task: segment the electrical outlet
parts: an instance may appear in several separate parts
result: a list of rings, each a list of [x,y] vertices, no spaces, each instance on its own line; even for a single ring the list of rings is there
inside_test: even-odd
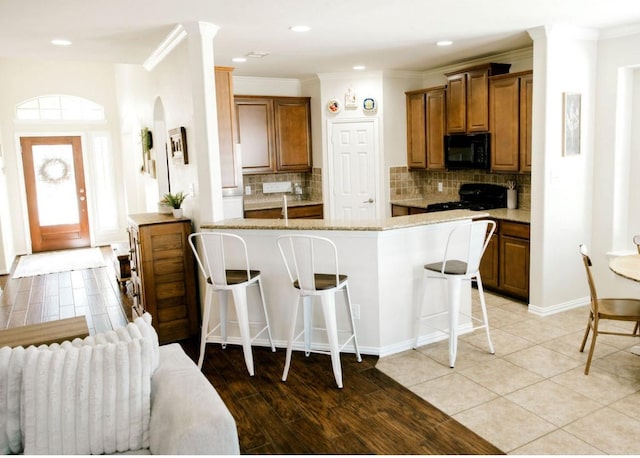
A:
[[[352,304],[352,310],[354,318],[355,319],[359,320],[360,318],[360,305],[358,304]]]
[[[252,191],[251,192],[251,187],[250,185],[246,185],[245,188],[245,195],[251,195]]]
[[[438,182],[437,186],[438,192],[443,192],[443,184],[442,182]]]

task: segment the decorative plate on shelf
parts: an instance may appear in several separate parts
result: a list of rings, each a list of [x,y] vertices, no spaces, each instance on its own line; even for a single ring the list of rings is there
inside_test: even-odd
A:
[[[374,98],[369,97],[363,99],[363,110],[366,112],[371,112],[376,110],[377,106],[376,101]]]
[[[341,110],[341,106],[339,101],[338,100],[334,98],[335,99],[330,99],[327,104],[327,108],[329,112],[333,113],[337,113]]]

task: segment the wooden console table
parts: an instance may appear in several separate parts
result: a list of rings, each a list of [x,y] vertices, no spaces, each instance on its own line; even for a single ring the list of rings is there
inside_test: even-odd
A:
[[[15,347],[20,346],[26,347],[32,345],[38,346],[43,344],[60,343],[66,340],[72,340],[75,338],[84,338],[90,335],[85,316],[75,317],[36,324],[9,328],[0,331],[0,347],[7,346]]]

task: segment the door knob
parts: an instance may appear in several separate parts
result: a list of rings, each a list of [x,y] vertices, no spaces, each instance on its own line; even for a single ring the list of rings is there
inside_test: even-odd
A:
[[[374,199],[373,198],[369,198],[368,200],[362,202],[365,203],[373,203],[374,201]]]

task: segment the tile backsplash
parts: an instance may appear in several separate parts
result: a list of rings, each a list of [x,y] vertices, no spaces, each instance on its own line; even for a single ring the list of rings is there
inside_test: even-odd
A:
[[[459,188],[462,183],[490,183],[506,186],[508,181],[516,181],[518,191],[518,208],[525,209],[530,209],[531,192],[531,177],[527,174],[497,174],[474,170],[448,171],[441,171],[437,172],[420,170],[409,170],[406,166],[390,167],[390,200],[398,200],[438,195],[438,183],[442,183],[443,189],[442,194],[446,194],[451,200],[456,199]],[[322,201],[322,168],[313,168],[311,172],[244,175],[244,186],[251,186],[251,195],[244,195],[246,201],[276,200],[281,198],[283,193],[262,193],[263,183],[268,182],[284,182],[299,183],[303,186],[304,199]]]
[[[251,195],[244,195],[245,201],[277,200],[285,193],[263,193],[263,183],[284,182],[299,183],[303,189],[303,198],[311,200],[322,200],[322,176],[320,168],[313,168],[312,172],[286,173],[247,175],[243,175],[244,187],[251,186]]]
[[[457,195],[460,185],[464,183],[488,183],[506,186],[508,181],[516,181],[518,193],[518,208],[525,209],[530,209],[531,193],[531,178],[529,174],[498,174],[475,170],[443,171],[409,170],[406,166],[390,167],[390,199],[394,200],[411,199],[409,198],[432,196],[438,194],[438,183],[442,183],[443,190],[441,194]]]

